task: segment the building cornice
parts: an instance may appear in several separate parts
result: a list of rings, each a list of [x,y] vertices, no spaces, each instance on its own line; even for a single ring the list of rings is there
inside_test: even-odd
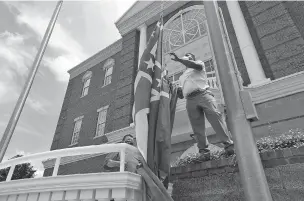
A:
[[[91,57],[84,61],[68,71],[68,72],[70,75],[70,79],[74,78],[75,77],[93,67],[103,61],[114,55],[122,50],[122,39],[119,39],[119,40],[110,45]]]
[[[262,85],[255,87],[246,87],[245,90],[247,90],[251,93],[253,104],[257,104],[265,102],[279,98],[284,97],[304,91],[304,71],[297,73],[284,77],[274,80],[263,85]]]
[[[136,29],[141,25],[145,23],[145,24],[149,25],[155,22],[159,17],[162,12],[163,12],[164,17],[165,16],[180,7],[187,3],[189,1],[154,1],[154,2],[150,4],[143,9],[136,13],[132,16],[127,19],[123,19],[118,20],[115,24],[121,35],[124,35],[135,29]]]

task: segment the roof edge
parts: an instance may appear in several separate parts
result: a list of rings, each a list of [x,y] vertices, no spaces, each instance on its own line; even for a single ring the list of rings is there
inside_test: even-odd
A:
[[[75,77],[89,69],[101,62],[117,53],[122,50],[122,38],[121,38],[110,45],[106,47],[92,56],[82,62],[74,67],[67,71],[70,75],[70,79],[74,78]]]

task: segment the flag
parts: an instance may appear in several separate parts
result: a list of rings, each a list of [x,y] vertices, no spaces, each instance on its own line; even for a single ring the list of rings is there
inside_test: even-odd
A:
[[[169,80],[165,79],[162,79],[162,83],[160,95],[160,99],[158,116],[156,132],[156,142],[155,151],[156,153],[154,159],[157,165],[158,170],[161,171],[163,176],[170,176],[170,167],[171,145],[171,137],[173,125],[175,114],[177,99],[177,87],[171,84]]]
[[[164,186],[159,179],[160,176],[159,171],[166,172],[166,177],[169,172],[170,166],[171,142],[171,134],[173,123],[171,123],[172,117],[171,119],[170,88],[169,82],[165,79],[162,79],[162,35],[163,21],[162,18],[157,24],[149,39],[147,46],[141,58],[139,67],[134,84],[134,95],[133,118],[135,125],[135,129],[138,149],[143,157],[143,161],[140,163],[145,165],[137,169],[137,173],[143,177],[147,187],[147,199],[155,201],[167,201],[172,199],[168,194]],[[170,122],[169,125],[165,123]]]
[[[134,88],[134,95],[133,118],[135,125],[135,129],[138,148],[142,154],[144,158],[148,161],[148,165],[154,173],[155,169],[153,164],[151,161],[154,157],[154,151],[155,133],[158,114],[158,109],[160,93],[161,77],[161,43],[163,23],[161,18],[161,20],[157,22],[156,26],[150,37],[145,50],[140,60],[139,68],[135,79]]]

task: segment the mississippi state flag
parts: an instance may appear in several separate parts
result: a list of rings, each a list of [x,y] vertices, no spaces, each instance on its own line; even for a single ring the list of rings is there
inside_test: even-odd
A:
[[[155,150],[154,146],[155,142],[155,134],[158,115],[160,95],[161,84],[162,60],[161,48],[162,40],[162,35],[163,23],[161,18],[158,22],[148,41],[147,46],[141,58],[139,67],[135,81],[134,88],[134,95],[133,118],[135,125],[136,137],[138,148],[141,153],[146,161],[153,172],[156,172],[152,161],[154,157]]]

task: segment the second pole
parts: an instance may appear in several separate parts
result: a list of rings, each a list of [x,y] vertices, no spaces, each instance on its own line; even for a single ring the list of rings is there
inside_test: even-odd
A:
[[[210,34],[209,37],[210,37],[215,55],[216,62],[218,67],[218,71],[223,92],[224,99],[227,106],[227,115],[229,119],[231,131],[235,145],[236,153],[242,185],[244,190],[246,201],[272,201],[272,199],[268,185],[257,148],[254,140],[250,122],[247,120],[240,94],[240,87],[234,70],[230,65],[226,53],[220,26],[218,7],[216,1],[204,1],[205,12],[208,24]]]

